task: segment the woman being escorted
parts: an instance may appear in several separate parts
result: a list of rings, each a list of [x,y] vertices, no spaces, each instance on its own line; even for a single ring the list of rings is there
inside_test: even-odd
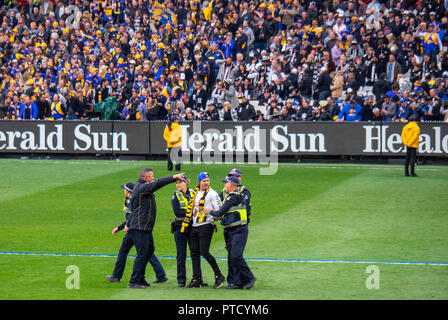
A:
[[[193,191],[187,209],[186,216],[181,228],[181,233],[189,232],[189,242],[193,271],[193,276],[188,288],[194,288],[208,285],[202,281],[201,262],[200,258],[202,255],[212,268],[215,275],[215,283],[214,288],[219,288],[224,284],[225,278],[221,272],[215,258],[210,254],[209,250],[213,234],[215,227],[214,220],[212,216],[204,212],[204,208],[208,208],[212,210],[217,210],[223,205],[217,192],[210,187],[210,178],[208,172],[201,172],[198,176],[198,185]]]

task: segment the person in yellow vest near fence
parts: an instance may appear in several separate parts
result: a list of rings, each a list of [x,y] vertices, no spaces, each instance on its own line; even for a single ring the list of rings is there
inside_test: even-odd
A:
[[[419,119],[418,115],[414,114],[409,119],[409,123],[403,127],[401,136],[403,143],[406,147],[405,175],[408,176],[417,177],[415,171],[416,155],[419,144],[420,128],[417,122]],[[410,175],[409,172],[409,166],[410,168]]]
[[[171,115],[169,122],[165,128],[163,136],[167,143],[168,155],[167,159],[168,163],[168,171],[173,171],[173,160],[177,159],[175,166],[175,171],[180,171],[181,167],[181,163],[179,157],[181,156],[182,130],[179,124],[179,118],[175,115]]]
[[[250,289],[254,286],[256,279],[247,264],[243,256],[248,237],[248,217],[247,208],[243,201],[241,192],[238,192],[240,188],[240,182],[237,176],[228,176],[222,180],[225,184],[225,190],[228,194],[219,210],[212,210],[208,208],[204,208],[204,213],[209,214],[216,219],[220,219],[224,230],[224,236],[228,253],[228,274],[227,279],[228,285],[227,289]]]

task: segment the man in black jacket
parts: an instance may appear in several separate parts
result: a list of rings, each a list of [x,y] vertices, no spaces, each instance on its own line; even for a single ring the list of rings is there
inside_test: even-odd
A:
[[[156,215],[156,204],[155,197],[153,193],[164,186],[182,178],[183,173],[172,176],[163,177],[155,180],[153,170],[148,168],[144,168],[140,170],[139,177],[133,189],[133,195],[131,199],[131,213],[127,219],[125,229],[129,234],[133,241],[137,252],[137,256],[134,261],[133,270],[128,288],[145,288],[150,285],[145,281],[145,271],[149,258],[155,251],[152,231],[155,223]]]
[[[109,275],[105,278],[110,282],[119,282],[122,277],[125,267],[127,258],[130,251],[134,245],[132,239],[128,233],[126,233],[122,241],[121,247],[120,247],[115,266],[113,272],[113,276]],[[157,279],[152,283],[162,283],[167,281],[168,279],[164,270],[157,257],[154,254],[150,256],[149,261],[153,268]],[[134,187],[134,183],[129,182],[120,186],[124,189],[125,201],[123,210],[126,220],[131,213],[130,207],[131,203],[132,191]],[[126,222],[125,220],[123,223],[112,230],[112,234],[116,234],[125,228]]]
[[[331,96],[331,92],[330,88],[332,81],[328,73],[324,67],[322,67],[319,72],[320,72],[317,84],[316,85],[316,90],[318,90],[319,94],[319,100],[326,100],[327,97]]]
[[[242,100],[237,110],[237,112],[238,120],[243,121],[252,121],[254,120],[256,116],[256,112],[254,106],[249,103],[248,99],[244,96],[243,95]]]

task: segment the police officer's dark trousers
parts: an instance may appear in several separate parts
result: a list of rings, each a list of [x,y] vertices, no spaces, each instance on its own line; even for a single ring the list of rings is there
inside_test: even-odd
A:
[[[178,284],[185,284],[186,282],[186,258],[187,252],[188,234],[186,233],[181,233],[179,228],[175,231],[174,236],[174,238],[176,246],[177,254],[176,258],[177,262],[177,280]]]
[[[254,278],[255,278],[247,264],[243,256],[243,253],[247,242],[248,236],[248,225],[239,225],[241,226],[232,227],[224,229],[224,236],[226,244],[226,248],[228,251],[228,273],[227,282],[234,285],[241,286],[247,283]]]
[[[145,272],[146,266],[151,256],[154,252],[154,247],[153,236],[151,231],[144,231],[133,229],[131,229],[128,233],[131,237],[134,243],[137,253],[137,255],[134,261],[133,270],[130,281],[130,283],[139,284],[143,283],[145,280]]]
[[[113,277],[120,279],[121,279],[124,271],[128,254],[134,244],[134,243],[131,237],[126,233],[123,239],[117,258],[115,266],[113,273]]]

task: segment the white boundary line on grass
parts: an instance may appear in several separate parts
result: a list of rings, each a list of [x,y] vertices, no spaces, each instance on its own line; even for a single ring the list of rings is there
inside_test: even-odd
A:
[[[448,266],[448,262],[417,262],[395,261],[375,261],[353,260],[326,260],[304,259],[289,259],[251,258],[244,258],[248,261],[261,262],[284,262],[319,263],[337,263],[360,264],[379,264],[402,265],[439,266]],[[116,255],[104,254],[76,254],[54,253],[45,253],[23,252],[0,252],[0,255],[9,255],[42,256],[74,257],[89,257],[112,258],[116,258]],[[167,259],[177,259],[173,256],[158,256],[158,258]],[[227,258],[216,257],[217,260],[227,260]],[[135,255],[130,255],[127,257],[135,258]],[[186,258],[190,260],[190,257]]]
[[[375,170],[402,170],[402,165],[384,164],[373,165],[367,164],[363,165],[355,164],[327,165],[317,165],[309,163],[277,163],[281,167],[295,167],[298,169],[344,169]],[[141,160],[126,160],[120,161],[99,159],[94,161],[86,161],[60,160],[55,160],[52,159],[48,160],[32,160],[33,163],[44,164],[57,164],[80,165],[107,165],[107,164],[140,166],[142,165]],[[221,163],[224,165],[234,166],[241,165],[255,166],[262,167],[267,164],[259,163],[248,163],[237,162],[233,163]],[[434,168],[428,164],[424,166],[418,166],[418,170],[431,171],[447,171],[448,168]],[[166,161],[154,160],[142,160],[144,161],[154,163],[151,165],[166,165]],[[202,163],[190,162],[185,162],[184,165],[203,165]],[[30,161],[21,159],[21,162],[25,162]]]

